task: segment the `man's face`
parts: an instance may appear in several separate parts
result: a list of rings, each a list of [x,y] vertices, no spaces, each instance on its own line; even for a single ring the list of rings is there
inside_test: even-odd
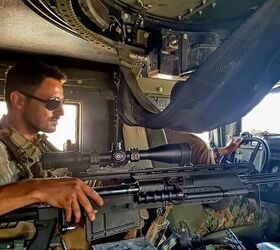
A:
[[[57,126],[58,120],[64,113],[63,107],[61,103],[56,109],[52,110],[48,110],[45,103],[37,100],[33,98],[27,98],[27,99],[23,112],[23,120],[25,123],[26,129],[31,133],[37,133],[40,131],[48,133],[55,131]],[[53,97],[57,98],[62,101],[64,99],[63,88],[62,84],[59,80],[52,78],[45,78],[45,79],[40,86],[32,95],[43,100],[47,100]]]

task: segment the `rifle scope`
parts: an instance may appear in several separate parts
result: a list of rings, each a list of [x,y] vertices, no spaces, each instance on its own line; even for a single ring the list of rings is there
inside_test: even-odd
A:
[[[42,158],[43,169],[61,168],[60,167],[76,168],[81,165],[86,165],[88,166],[92,164],[109,165],[119,165],[127,163],[129,161],[136,162],[140,160],[150,160],[168,163],[175,163],[179,165],[185,165],[190,163],[191,157],[191,146],[187,143],[182,143],[178,144],[167,144],[152,148],[144,150],[138,150],[137,148],[133,148],[127,151],[121,150],[115,150],[111,152],[105,153],[88,153],[74,152],[59,152],[43,153]]]

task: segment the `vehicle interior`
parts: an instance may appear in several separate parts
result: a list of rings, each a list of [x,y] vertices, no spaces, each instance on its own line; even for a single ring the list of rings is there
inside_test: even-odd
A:
[[[172,142],[167,135],[167,130],[177,138],[178,143],[185,143],[185,133],[192,133],[205,142],[205,149],[225,146],[231,138],[241,136],[244,140],[235,152],[216,160],[212,165],[219,166],[248,164],[248,175],[267,174],[275,181],[255,183],[259,192],[247,194],[256,197],[258,206],[271,203],[276,212],[279,206],[280,138],[279,114],[280,54],[279,46],[280,36],[280,0],[180,0],[174,1],[158,0],[1,0],[0,5],[0,80],[1,88],[0,111],[1,115],[6,113],[3,91],[6,69],[20,61],[39,60],[58,67],[68,76],[64,87],[65,101],[64,105],[65,115],[60,119],[56,132],[46,135],[51,143],[61,152],[112,152],[131,149],[148,150]],[[154,208],[138,210],[130,216],[142,216],[133,237],[126,234],[133,229],[128,212],[113,214],[111,218],[121,217],[120,221],[112,222],[111,228],[100,228],[99,236],[93,239],[90,249],[280,249],[279,225],[273,217],[265,218],[262,213],[256,220],[245,223],[229,224],[228,228],[214,230],[203,235],[198,232],[204,211],[203,204],[177,204],[170,208],[162,206],[160,211]],[[122,163],[104,166],[118,171],[126,169],[135,170],[169,168],[177,168],[179,164],[146,158],[135,162],[126,161]],[[160,233],[160,240],[155,242],[146,237],[150,224],[164,214],[167,223]],[[26,249],[26,239],[18,240],[22,236],[0,238],[0,249]],[[84,168],[76,164],[75,169],[71,169],[72,175],[80,178],[84,177]],[[101,166],[88,166],[92,172],[99,171]],[[70,245],[58,249],[81,249]],[[103,224],[98,217],[93,227]],[[58,239],[53,236],[52,245],[56,246]],[[186,165],[195,166],[191,159]]]

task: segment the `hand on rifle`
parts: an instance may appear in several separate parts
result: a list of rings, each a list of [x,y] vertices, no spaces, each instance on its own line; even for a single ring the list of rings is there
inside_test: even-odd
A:
[[[59,178],[57,179],[43,179],[37,180],[37,195],[40,202],[44,202],[49,204],[52,206],[64,209],[65,211],[67,221],[71,220],[72,214],[75,218],[75,223],[79,222],[81,218],[81,207],[84,209],[90,220],[95,220],[95,212],[91,204],[89,199],[91,199],[99,206],[103,206],[103,201],[96,191],[79,179],[75,178]]]

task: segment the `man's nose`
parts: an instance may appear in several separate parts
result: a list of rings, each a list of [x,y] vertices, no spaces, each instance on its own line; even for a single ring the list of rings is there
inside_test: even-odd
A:
[[[64,115],[64,111],[63,104],[61,103],[58,108],[53,111],[55,115],[59,116],[63,116]]]

